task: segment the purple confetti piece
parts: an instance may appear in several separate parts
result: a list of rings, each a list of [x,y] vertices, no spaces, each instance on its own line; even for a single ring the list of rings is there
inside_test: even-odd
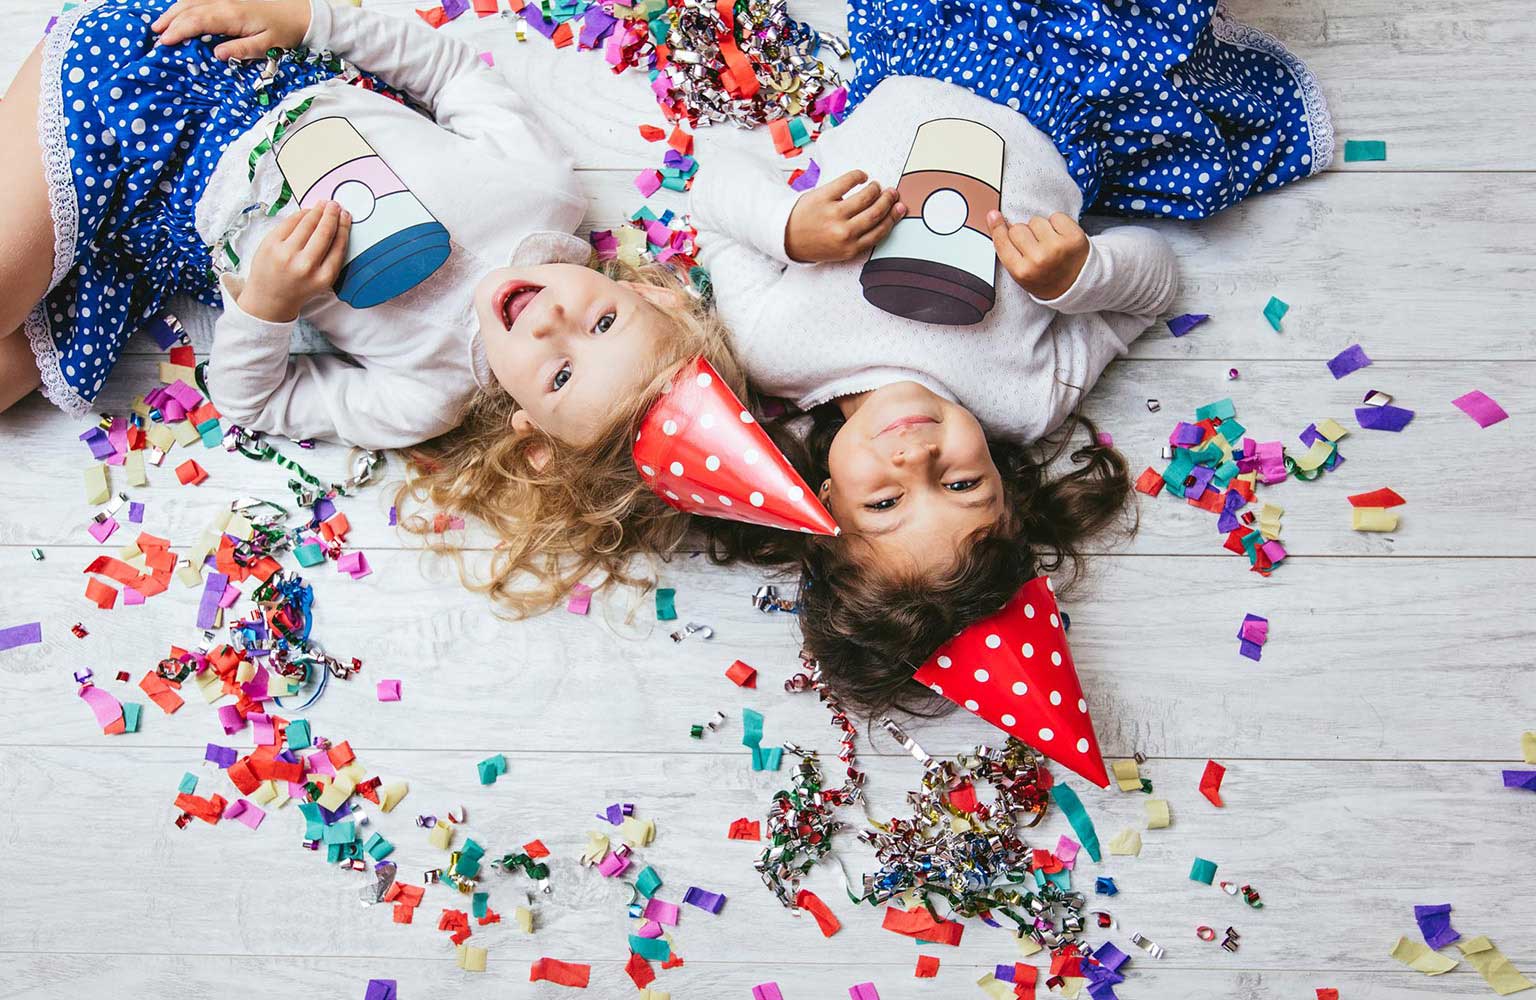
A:
[[[213,763],[219,768],[226,769],[238,760],[238,753],[235,749],[208,742],[205,752],[205,761]]]
[[[1167,324],[1173,337],[1182,337],[1209,318],[1209,314],[1183,314],[1170,319]]]
[[[229,583],[229,578],[225,573],[211,572],[205,582],[205,586],[200,602],[196,624],[198,628],[205,629],[213,627],[220,609],[220,601]]]
[[[1260,662],[1262,657],[1262,646],[1245,639],[1240,641],[1240,654],[1245,657],[1256,662]]]
[[[1205,492],[1214,476],[1214,469],[1197,465],[1189,474],[1194,483],[1185,486],[1185,496],[1197,499]]]
[[[177,344],[179,337],[179,331],[173,326],[168,317],[162,316],[152,321],[146,329],[155,341],[159,349],[163,351]]]
[[[1415,905],[1414,916],[1426,943],[1430,948],[1438,950],[1460,939],[1461,935],[1450,926],[1451,904],[1439,904],[1435,905]]]
[[[821,169],[818,163],[813,158],[798,176],[789,182],[789,186],[794,190],[804,192],[815,188],[819,182]]]
[[[698,887],[691,886],[685,892],[683,899],[684,903],[703,909],[713,914],[718,914],[726,901],[726,897],[722,894],[711,892]]]
[[[130,502],[128,519],[130,523],[141,524],[145,513],[145,504],[138,502]]]
[[[397,980],[370,979],[367,984],[364,1000],[397,1000]]]
[[[1110,971],[1117,973],[1122,965],[1129,960],[1129,956],[1107,940],[1092,952],[1093,958]]]
[[[1482,429],[1507,419],[1508,414],[1499,404],[1480,390],[1473,390],[1452,401],[1454,405],[1476,421]]]
[[[1410,423],[1414,416],[1414,411],[1392,405],[1357,407],[1354,412],[1358,425],[1363,429],[1367,429],[1400,432]]]
[[[7,650],[21,646],[42,643],[41,622],[34,622],[0,629],[0,650]]]
[[[441,7],[445,16],[445,20],[452,21],[466,12],[469,8],[469,0],[442,0]]]
[[[1170,443],[1179,446],[1186,446],[1199,443],[1204,439],[1205,430],[1197,425],[1186,422],[1180,421],[1170,436]]]
[[[1502,774],[1504,787],[1522,789],[1536,792],[1536,771],[1508,770],[1503,770]]]
[[[1340,379],[1373,363],[1364,351],[1361,345],[1356,344],[1347,348],[1326,363],[1335,380]]]
[[[993,975],[995,979],[1002,982],[1015,983],[1015,972],[1013,964],[997,964]]]

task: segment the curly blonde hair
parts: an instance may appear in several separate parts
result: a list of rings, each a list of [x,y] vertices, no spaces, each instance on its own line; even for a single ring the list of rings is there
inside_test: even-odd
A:
[[[617,584],[648,588],[654,581],[634,564],[638,555],[670,555],[683,540],[691,518],[663,502],[641,481],[630,454],[639,421],[680,365],[703,354],[740,398],[747,400],[746,379],[729,345],[727,329],[703,300],[689,294],[682,310],[663,310],[675,325],[631,398],[613,400],[610,425],[591,443],[577,448],[539,432],[515,434],[511,418],[521,407],[500,387],[480,391],[466,407],[460,427],[407,454],[407,473],[395,496],[401,526],[426,538],[430,551],[454,557],[465,586],[488,595],[504,612],[521,619],[562,603],[577,582],[600,577],[593,590]],[[500,540],[484,573],[470,568],[462,558],[463,550],[434,529],[432,513],[448,512],[481,520]],[[679,271],[666,264],[633,265],[596,259],[588,263],[611,278],[681,290]]]

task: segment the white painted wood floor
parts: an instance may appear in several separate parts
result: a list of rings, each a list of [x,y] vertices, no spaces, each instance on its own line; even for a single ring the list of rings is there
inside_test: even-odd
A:
[[[1297,1000],[1332,985],[1348,1000],[1490,994],[1467,965],[1431,981],[1387,957],[1399,933],[1415,937],[1412,905],[1448,901],[1463,934],[1489,934],[1519,968],[1536,973],[1536,897],[1529,876],[1536,796],[1500,788],[1499,768],[1517,765],[1519,732],[1536,727],[1536,685],[1531,684],[1536,538],[1529,426],[1536,408],[1536,128],[1535,23],[1519,0],[1241,0],[1235,12],[1289,42],[1320,74],[1343,138],[1387,140],[1387,162],[1346,165],[1197,225],[1166,226],[1185,268],[1177,311],[1211,312],[1213,320],[1180,341],[1155,328],[1108,375],[1091,406],[1140,470],[1179,415],[1230,393],[1253,434],[1289,441],[1314,418],[1342,419],[1368,387],[1392,392],[1419,416],[1402,436],[1356,431],[1342,443],[1348,464],[1319,482],[1276,488],[1292,559],[1266,582],[1221,548],[1209,516],[1164,500],[1142,503],[1139,537],[1096,558],[1092,579],[1069,603],[1076,657],[1108,755],[1148,754],[1144,772],[1173,806],[1173,827],[1147,833],[1141,857],[1079,866],[1080,883],[1104,872],[1119,879],[1114,940],[1134,956],[1122,998]],[[356,903],[360,878],[299,849],[300,823],[290,807],[254,833],[235,823],[175,829],[171,802],[183,771],[228,795],[227,780],[200,765],[204,743],[223,735],[197,698],[172,718],[149,706],[139,735],[103,738],[75,693],[73,670],[143,674],[173,641],[194,641],[195,592],[176,587],[142,607],[100,612],[84,600],[81,567],[93,556],[80,487],[84,427],[33,399],[0,419],[0,627],[41,618],[46,643],[0,656],[0,998],[361,997],[368,977],[398,978],[402,999],[566,995],[526,979],[535,956],[593,963],[592,996],[627,997],[625,890],[575,863],[596,809],[627,800],[659,830],[643,857],[665,878],[667,899],[696,884],[730,896],[718,918],[688,908],[674,936],[686,963],[654,984],[680,998],[748,998],[751,985],[775,979],[789,1000],[845,997],[848,985],[873,980],[884,998],[978,996],[976,977],[1017,954],[1004,933],[973,925],[933,980],[913,979],[914,947],[841,898],[830,870],[809,879],[845,923],[830,941],[778,907],[751,870],[757,846],[725,839],[731,819],[760,816],[789,773],[752,773],[739,737],[743,704],[766,713],[768,737],[832,750],[835,740],[815,699],[778,688],[797,663],[793,624],[748,607],[760,574],[680,559],[660,570],[684,620],[711,624],[716,639],[673,645],[643,600],[635,625],[556,612],[519,625],[502,621],[387,527],[380,489],[345,504],[375,573],[362,581],[317,574],[316,632],[329,650],[366,661],[361,679],[333,687],[309,715],[317,733],[349,740],[371,771],[412,782],[403,807],[373,821],[394,843],[407,881],[441,862],[411,817],[467,806],[470,833],[496,855],[537,836],[553,849],[553,895],[539,899],[532,938],[508,922],[474,931],[491,952],[486,975],[459,972],[436,915],[465,900],[434,887],[410,927]],[[639,203],[629,178],[659,157],[634,126],[662,122],[638,76],[610,77],[597,56],[514,42],[505,27],[465,19],[448,30],[478,33],[578,151],[596,225],[611,225]],[[168,467],[152,474],[145,529],[185,546],[233,495],[284,496],[279,469],[208,451],[204,487],[178,487]],[[896,813],[919,768],[883,735],[862,743],[875,813]],[[40,0],[1,0],[0,79],[15,71],[51,9]],[[1407,497],[1400,532],[1353,534],[1344,496],[1384,485]],[[1102,839],[1143,822],[1141,795],[1085,793]],[[1263,892],[1260,913],[1186,877],[1197,854]],[[148,343],[123,362],[101,409],[118,413],[154,380]],[[932,752],[955,752],[988,734],[964,714],[915,730]],[[1480,431],[1449,400],[1482,387],[1512,414],[1508,423]],[[1240,659],[1232,633],[1248,610],[1273,621],[1262,664]],[[1378,364],[1335,384],[1322,361],[1359,340]],[[1230,767],[1219,812],[1196,792],[1207,756]],[[766,135],[700,132],[702,169],[719,141],[772,153]],[[1242,931],[1238,954],[1195,940],[1198,923]],[[739,656],[762,671],[757,691],[738,691],[721,674]],[[508,916],[527,883],[490,877],[491,905]],[[501,751],[511,771],[491,788],[477,785],[475,762]],[[724,732],[697,743],[686,732],[719,708],[732,718]],[[1271,293],[1293,305],[1279,336],[1259,316]],[[842,24],[835,2],[793,8],[823,26]],[[402,678],[403,702],[377,703],[373,680]],[[1159,962],[1129,946],[1136,930],[1168,948]],[[1038,841],[1051,846],[1066,823],[1053,813]],[[333,470],[341,456],[323,448],[302,457]],[[848,840],[850,871],[867,856]]]

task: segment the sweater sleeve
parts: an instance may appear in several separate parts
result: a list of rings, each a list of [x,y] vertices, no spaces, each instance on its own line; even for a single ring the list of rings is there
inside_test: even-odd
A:
[[[1054,376],[1047,404],[1046,424],[1041,433],[1048,433],[1060,425],[1093,387],[1111,361],[1126,354],[1130,344],[1150,327],[1150,317],[1122,312],[1103,312],[1083,315],[1058,315],[1051,324],[1048,342],[1054,350]]]
[[[445,432],[457,424],[457,405],[441,391],[407,373],[361,367],[334,355],[288,355],[294,323],[272,323],[244,312],[236,301],[242,282],[231,274],[220,279],[225,308],[216,323],[208,371],[208,387],[217,409],[229,420],[251,430],[283,435],[294,439],[321,438],[372,449],[406,447]]]
[[[1060,313],[1071,315],[1106,312],[1124,313],[1144,319],[1137,333],[1171,305],[1177,289],[1177,262],[1163,235],[1144,227],[1117,227],[1090,239],[1090,253],[1076,281],[1065,293],[1055,299],[1035,301]]]
[[[438,126],[467,138],[495,138],[521,159],[552,159],[569,170],[569,153],[538,122],[524,100],[501,74],[487,66],[466,43],[417,19],[373,12],[347,5],[333,6],[324,0],[311,0],[311,22],[303,44],[312,49],[329,50],[401,91],[430,111]]]
[[[784,250],[784,230],[789,214],[801,193],[789,188],[780,174],[745,156],[728,153],[711,158],[708,170],[700,171],[691,192],[690,205],[693,220],[698,229],[702,263],[710,273],[717,310],[740,346],[753,337],[760,312],[791,263]]]

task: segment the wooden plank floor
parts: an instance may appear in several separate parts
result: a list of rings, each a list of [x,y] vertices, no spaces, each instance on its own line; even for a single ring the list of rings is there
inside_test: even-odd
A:
[[[1274,489],[1292,559],[1266,582],[1221,548],[1209,516],[1165,499],[1141,504],[1138,536],[1094,555],[1089,576],[1069,601],[1075,653],[1107,755],[1147,754],[1144,772],[1173,806],[1173,827],[1145,833],[1143,854],[1078,869],[1117,877],[1115,941],[1134,956],[1122,998],[1293,1000],[1334,985],[1346,1000],[1489,996],[1470,967],[1429,980],[1386,956],[1418,903],[1452,902],[1458,930],[1489,934],[1518,967],[1536,973],[1536,899],[1526,877],[1536,797],[1498,787],[1536,716],[1531,654],[1536,610],[1536,517],[1522,499],[1536,483],[1527,431],[1536,408],[1536,145],[1533,23],[1518,0],[1240,0],[1233,12],[1287,41],[1319,71],[1343,138],[1386,139],[1388,161],[1348,165],[1200,224],[1164,226],[1184,266],[1177,311],[1211,312],[1212,321],[1179,341],[1158,326],[1112,369],[1090,406],[1137,467],[1157,463],[1158,440],[1197,405],[1230,394],[1254,435],[1290,442],[1312,420],[1350,415],[1365,388],[1383,388],[1419,414],[1404,435],[1354,431],[1335,474]],[[873,980],[884,998],[979,996],[975,978],[1017,954],[1004,934],[974,925],[931,982],[912,978],[914,948],[845,902],[825,865],[809,881],[844,921],[830,941],[781,909],[753,874],[754,846],[724,838],[733,818],[760,815],[788,773],[752,773],[739,739],[742,706],[763,711],[769,738],[832,750],[835,740],[815,699],[779,690],[798,662],[793,620],[756,614],[747,598],[764,575],[683,556],[656,568],[684,619],[713,625],[715,639],[673,644],[643,596],[617,595],[583,619],[561,612],[507,623],[386,524],[387,496],[377,488],[344,505],[375,572],[363,581],[317,574],[316,633],[333,653],[365,660],[365,679],[335,685],[307,715],[317,733],[349,741],[370,770],[413,785],[401,810],[371,822],[393,842],[406,879],[441,862],[411,817],[466,806],[469,833],[497,855],[537,836],[552,848],[553,894],[537,898],[533,937],[507,923],[474,930],[491,955],[485,976],[461,973],[435,915],[461,899],[433,888],[412,927],[357,905],[359,878],[299,849],[294,810],[276,813],[254,834],[234,822],[176,830],[171,800],[183,771],[228,794],[227,781],[199,765],[205,742],[223,740],[210,712],[195,701],[171,718],[151,708],[139,735],[102,738],[74,693],[73,670],[143,672],[174,642],[192,642],[196,593],[177,587],[141,607],[98,612],[83,599],[80,569],[95,554],[79,489],[84,426],[33,400],[0,418],[0,626],[42,619],[46,642],[0,656],[0,998],[361,996],[368,977],[398,978],[401,998],[563,996],[560,988],[527,982],[528,962],[541,955],[593,964],[592,996],[632,996],[624,971],[627,891],[575,862],[596,810],[621,799],[658,824],[656,843],[638,853],[664,877],[668,899],[697,884],[729,895],[718,918],[689,910],[674,937],[687,962],[654,984],[677,998],[746,998],[756,983],[776,979],[788,1000],[845,997],[848,985]],[[596,56],[513,42],[504,25],[464,20],[447,30],[477,37],[576,151],[596,228],[617,223],[639,202],[629,179],[658,156],[633,126],[661,120],[639,77],[607,75]],[[232,496],[284,496],[281,470],[208,451],[209,482],[194,490],[152,471],[144,529],[186,545]],[[883,734],[861,741],[873,814],[895,814],[918,766]],[[37,0],[1,0],[0,80],[21,64],[50,8]],[[1400,530],[1387,536],[1350,532],[1346,495],[1383,486],[1407,496]],[[116,413],[154,381],[153,347],[134,344],[100,406]],[[1267,907],[1255,912],[1186,876],[1197,854],[1262,891]],[[964,714],[913,728],[930,752],[956,753],[989,734]],[[1142,821],[1139,795],[1084,792],[1102,838]],[[1238,658],[1233,632],[1247,611],[1271,617],[1272,639],[1260,664]],[[1480,431],[1449,400],[1482,387],[1512,414],[1509,422]],[[1358,340],[1378,364],[1336,384],[1322,362]],[[728,143],[772,157],[765,134],[701,131],[699,158]],[[1229,765],[1223,811],[1196,792],[1208,756]],[[1232,955],[1193,937],[1196,924],[1239,927],[1244,946]],[[524,899],[525,882],[491,878],[492,906],[505,914]],[[760,668],[759,689],[742,692],[721,676],[736,657]],[[494,787],[479,786],[474,763],[499,751],[511,769]],[[1292,303],[1283,334],[1270,332],[1259,313],[1270,294]],[[841,26],[840,6],[824,0],[792,9],[821,26]],[[694,742],[686,730],[719,709],[731,717],[724,732]],[[402,702],[377,703],[371,680],[401,678]],[[341,451],[323,447],[303,457],[318,469],[340,469]],[[1133,930],[1165,945],[1159,961],[1128,945]],[[839,849],[852,873],[869,859],[851,840]],[[1067,826],[1053,813],[1037,841],[1049,846]],[[186,313],[196,341],[207,345],[207,315]]]

